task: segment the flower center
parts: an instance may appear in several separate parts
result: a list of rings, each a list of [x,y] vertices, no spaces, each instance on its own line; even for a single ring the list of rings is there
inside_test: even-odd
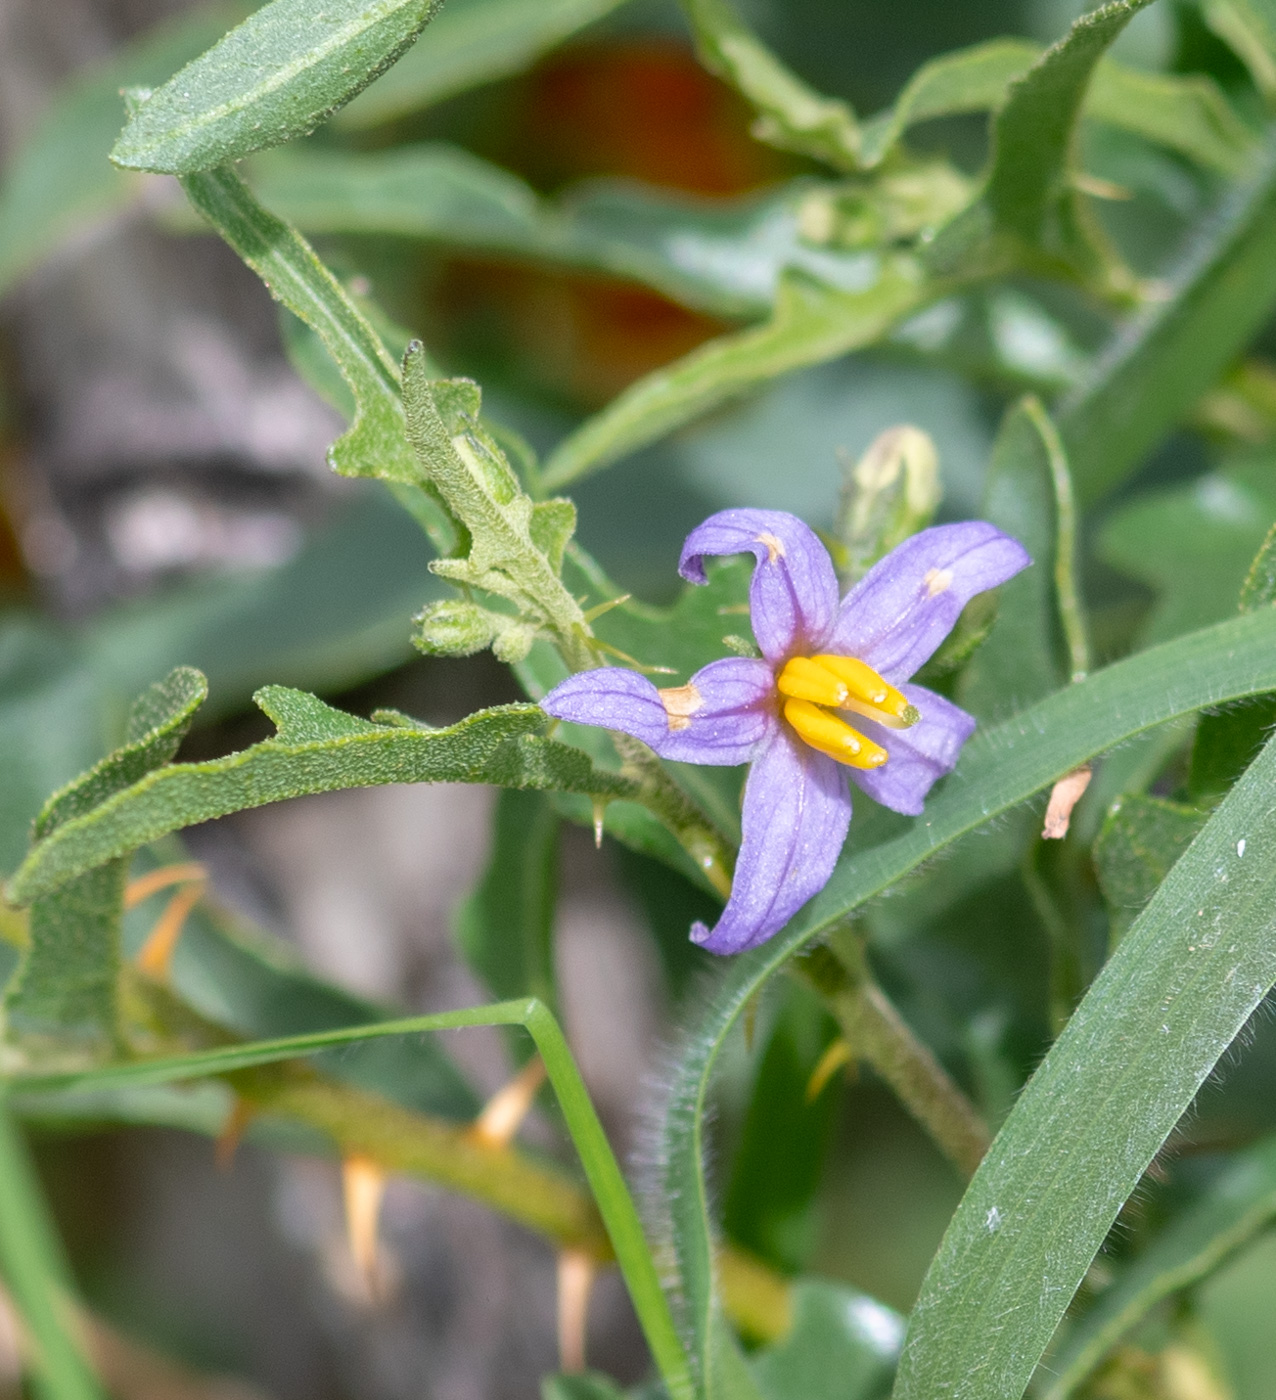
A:
[[[851,711],[890,728],[905,728],[917,722],[921,715],[905,696],[863,662],[851,657],[823,655],[812,657],[794,657],[786,663],[777,680],[777,689],[785,698],[783,708],[785,718],[806,744],[842,763],[864,769],[878,768],[888,760],[888,751],[832,713],[828,709]]]

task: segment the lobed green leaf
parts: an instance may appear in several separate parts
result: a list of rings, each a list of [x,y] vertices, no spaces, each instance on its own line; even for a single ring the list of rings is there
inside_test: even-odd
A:
[[[233,812],[309,793],[401,782],[490,782],[501,786],[556,789],[608,796],[628,796],[632,789],[628,781],[596,769],[583,752],[542,736],[552,721],[535,705],[514,705],[479,711],[451,727],[434,730],[408,721],[375,724],[335,710],[305,693],[273,685],[257,692],[256,700],[278,727],[276,736],[228,757],[201,763],[170,765],[154,772],[83,815],[71,819],[36,845],[10,883],[7,894],[13,903],[26,904],[87,871],[122,856],[171,831]]]
[[[441,0],[329,0],[318,10],[309,0],[271,0],[158,89],[142,95],[111,153],[111,160],[126,168],[182,175],[209,169],[308,133],[387,69],[414,42],[437,8]]]

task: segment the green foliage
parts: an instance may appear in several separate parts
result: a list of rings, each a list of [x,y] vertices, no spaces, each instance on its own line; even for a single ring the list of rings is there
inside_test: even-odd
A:
[[[482,881],[456,913],[455,941],[471,969],[495,997],[535,996],[553,1009],[557,1002],[553,947],[553,927],[557,892],[559,819],[544,793],[506,789],[499,794],[495,810],[491,853]]]
[[[713,72],[732,84],[759,112],[752,131],[760,139],[778,147],[814,157],[838,168],[854,170],[859,163],[860,133],[854,114],[845,102],[828,99],[812,89],[766,48],[737,16],[729,0],[684,0],[703,63]]]
[[[440,0],[330,0],[320,12],[304,0],[271,0],[154,92],[137,93],[138,101],[110,157],[121,167],[175,174],[203,171],[307,133],[356,95],[410,47],[433,14]]]
[[[1032,566],[998,590],[996,618],[989,635],[963,673],[959,689],[962,704],[983,719],[1001,719],[1059,688],[1065,678],[1062,631],[1053,571],[1058,552],[1056,502],[1047,441],[1041,430],[1049,424],[1039,404],[1027,399],[1009,411],[995,443],[986,480],[983,516],[1023,543],[1034,560]]]
[[[862,259],[859,271],[863,286],[856,290],[835,290],[819,284],[804,274],[790,273],[781,279],[772,318],[761,326],[713,340],[674,365],[638,381],[558,446],[545,465],[544,485],[556,490],[651,442],[674,427],[768,379],[807,365],[819,363],[878,340],[924,300],[925,292],[915,260],[893,255]]]
[[[1006,1393],[1021,1392],[1119,1209],[1214,1065],[1276,979],[1271,939],[1273,911],[1271,851],[1276,829],[1268,795],[1276,767],[1276,746],[1269,747],[1224,802],[1131,929],[1020,1098],[969,1190],[933,1263],[910,1323],[896,1390],[899,1399],[932,1394],[940,1376],[958,1376],[954,1394],[974,1395],[985,1373]],[[1017,1282],[1026,1277],[1047,1278],[1051,1286],[1027,1297]],[[1014,1323],[1007,1326],[1007,1300],[1014,1296]]]
[[[1142,794],[1131,794],[1112,806],[1093,848],[1094,863],[1101,890],[1113,916],[1115,933],[1122,934],[1151,897],[1204,825],[1208,815],[1194,807]]]
[[[816,996],[794,981],[783,988],[783,999],[759,1060],[724,1205],[723,1227],[732,1239],[785,1273],[799,1272],[809,1261],[816,1235],[815,1199],[834,1121],[836,1094],[826,1091],[813,1098],[808,1091],[821,1057],[835,1035],[835,1024]]]
[[[374,85],[336,115],[335,124],[340,128],[358,130],[400,118],[480,84],[526,69],[542,54],[617,7],[621,0],[449,0],[431,22],[423,41],[412,48]]]
[[[29,917],[29,946],[4,998],[5,1034],[9,1044],[36,1056],[103,1056],[122,1046],[120,927],[127,863],[118,857],[35,899]],[[164,766],[173,757],[208,689],[203,675],[190,668],[180,668],[140,696],[129,713],[124,746],[49,799],[36,819],[33,835],[38,841],[90,814],[94,808]]]
[[[844,1286],[806,1278],[794,1284],[792,1328],[781,1342],[761,1352],[752,1360],[753,1375],[765,1400],[873,1400],[882,1394],[893,1369],[904,1327],[903,1318],[877,1301]]]
[[[233,812],[308,793],[398,782],[489,782],[516,788],[556,788],[608,797],[632,794],[630,781],[597,770],[580,751],[541,737],[551,721],[536,705],[513,705],[480,711],[445,729],[431,729],[399,715],[374,723],[343,713],[302,692],[271,685],[253,697],[277,726],[277,735],[236,754],[202,763],[167,765],[118,792],[88,812],[67,821],[39,842],[10,882],[7,895],[15,903],[26,904],[83,873],[183,827]]]
[[[234,172],[225,168],[184,177],[183,186],[193,205],[265,283],[273,296],[317,333],[354,395],[356,410],[352,426],[329,450],[330,465],[344,475],[380,477],[408,494],[405,503],[422,522],[437,550],[449,550],[455,538],[451,521],[425,488],[424,478],[406,442],[398,366],[376,333],[332,274],[298,233],[265,211]]]
[[[1204,1190],[1146,1248],[1126,1264],[1085,1317],[1066,1333],[1061,1349],[1051,1357],[1052,1377],[1045,1400],[1063,1400],[1077,1389],[1107,1353],[1161,1301],[1203,1279],[1267,1227],[1276,1215],[1276,1144],[1270,1137],[1240,1151]]]
[[[8,1291],[31,1346],[27,1362],[33,1390],[39,1400],[101,1400],[105,1393],[93,1372],[73,1311],[75,1302],[70,1272],[25,1145],[6,1107],[0,1109],[0,1262]]]

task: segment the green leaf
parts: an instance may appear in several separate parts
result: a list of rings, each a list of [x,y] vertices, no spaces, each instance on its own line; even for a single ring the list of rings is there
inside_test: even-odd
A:
[[[527,646],[503,659],[520,661],[530,646],[535,627],[546,627],[587,666],[591,660],[586,644],[587,628],[580,606],[561,581],[562,554],[575,523],[575,509],[568,501],[534,503],[523,490],[498,444],[479,422],[480,390],[472,380],[435,380],[419,342],[408,347],[403,370],[407,433],[422,472],[469,534],[468,556],[435,561],[433,571],[455,583],[484,589],[514,603],[528,626]]]
[[[1257,88],[1270,106],[1276,98],[1276,15],[1263,0],[1205,0],[1202,6],[1203,17],[1210,28],[1229,45],[1246,66]]]
[[[573,1374],[563,1374],[545,1377],[542,1381],[540,1390],[541,1400],[625,1400],[625,1393],[606,1375],[595,1371]]]
[[[1251,565],[1241,589],[1239,605],[1241,611],[1245,612],[1276,603],[1276,524],[1272,525]]]
[[[1149,585],[1159,595],[1155,609],[1140,633],[1142,643],[1156,642],[1232,615],[1249,570],[1276,515],[1276,491],[1270,459],[1260,459],[1203,476],[1190,483],[1143,494],[1113,512],[1104,523],[1097,544],[1103,561]]]
[[[94,1374],[76,1324],[74,1291],[70,1272],[25,1144],[6,1107],[0,1105],[0,1262],[7,1292],[16,1306],[28,1345],[23,1352],[24,1365],[37,1400],[103,1400],[105,1393]]]
[[[523,71],[542,55],[581,29],[616,9],[623,0],[448,0],[419,44],[336,117],[335,126],[358,130],[406,116],[470,88]]]
[[[1149,900],[1203,826],[1209,814],[1193,807],[1137,793],[1125,796],[1113,805],[1094,845],[1092,855],[1101,890],[1114,920],[1114,934],[1121,935]]]
[[[953,1219],[912,1315],[895,1393],[898,1400],[933,1396],[941,1386],[959,1397],[1020,1395],[1116,1215],[1214,1065],[1276,979],[1276,814],[1269,797],[1276,774],[1276,744],[1270,744],[1171,872],[1111,958],[1010,1114]],[[1023,1279],[1043,1280],[1048,1286],[1024,1290]]]
[[[59,92],[27,141],[11,156],[0,185],[0,293],[66,243],[102,221],[127,209],[142,194],[142,181],[111,166],[107,156],[125,113],[120,88],[156,83],[215,41],[235,12],[221,7],[182,16],[179,20],[156,28]]]
[[[1131,68],[1107,58],[1099,63],[1086,98],[1084,116],[1129,132],[1175,151],[1205,168],[1231,178],[1240,174],[1253,154],[1256,143],[1253,133],[1242,123],[1215,82],[1204,75],[1166,74]]]
[[[231,1045],[169,1058],[129,1061],[96,1070],[27,1076],[12,1081],[17,1091],[33,1094],[97,1092],[127,1086],[179,1082],[277,1063],[370,1040],[399,1036],[415,1039],[425,1033],[482,1026],[523,1026],[529,1033],[544,1062],[650,1348],[672,1400],[694,1400],[695,1393],[682,1347],[632,1198],[560,1027],[547,1008],[533,998],[512,1002],[242,1045]]]
[[[865,122],[863,129],[863,158],[866,165],[879,164],[911,126],[933,118],[997,109],[1004,104],[1011,83],[1025,74],[1040,57],[1041,47],[1025,39],[997,39],[942,55],[923,64],[909,80],[892,107]]]
[[[557,892],[559,820],[546,794],[506,789],[499,794],[494,814],[493,839],[487,866],[477,888],[458,909],[455,922],[455,941],[469,967],[493,995],[503,999],[518,996],[535,996],[553,1009],[557,1002],[553,952],[553,927]]]
[[[1224,175],[1236,175],[1255,143],[1252,135],[1236,115],[1215,82],[1203,76],[1155,73],[1129,68],[1106,56],[1098,63],[1083,101],[1082,116],[1140,135]],[[876,165],[891,151],[909,128],[928,119],[980,111],[996,111],[1006,103],[1012,84],[1023,77],[1040,58],[1041,48],[1027,40],[1009,38],[992,40],[931,59],[915,72],[893,106],[863,125],[863,156],[865,164]]]
[[[481,710],[449,728],[433,729],[410,722],[374,723],[343,713],[302,692],[271,685],[254,697],[279,728],[275,737],[219,760],[168,766],[148,775],[87,813],[68,821],[38,843],[8,886],[11,902],[26,904],[83,873],[126,854],[171,831],[235,811],[309,793],[398,782],[488,782],[511,787],[550,788],[609,796],[629,796],[633,785],[618,776],[600,772],[580,750],[540,737],[552,721],[535,705],[513,705]]]
[[[546,464],[543,480],[546,489],[558,489],[635,450],[694,417],[768,379],[800,367],[820,363],[877,340],[921,303],[926,294],[915,261],[902,255],[863,254],[860,264],[864,280],[863,290],[834,292],[801,274],[789,273],[781,281],[773,317],[766,324],[711,341],[686,357],[639,380],[559,445]]]
[[[1129,293],[1128,276],[1117,264],[1074,184],[1077,168],[1077,138],[1083,105],[1097,64],[1128,21],[1151,0],[1114,0],[1077,19],[1067,34],[1010,86],[1008,97],[992,121],[992,162],[981,200],[944,230],[931,250],[932,265],[938,270],[983,261],[991,271],[1023,258],[1050,272],[1074,275],[1107,293]]]
[[[703,1357],[713,1305],[712,1228],[705,1175],[705,1111],[712,1077],[727,1036],[757,992],[794,952],[831,930],[866,901],[895,886],[920,865],[964,835],[990,823],[1085,762],[1139,734],[1203,706],[1276,688],[1276,617],[1263,610],[1125,659],[1053,694],[1000,725],[976,734],[965,746],[956,770],[929,802],[925,816],[894,837],[861,850],[852,839],[827,886],[769,944],[734,959],[707,1004],[672,1077],[660,1144],[666,1158],[662,1186],[696,1356]],[[952,1373],[966,1376],[974,1363]]]
[[[827,1087],[812,1101],[807,1090],[822,1055],[836,1035],[836,1025],[814,993],[796,981],[786,983],[775,1020],[758,1062],[725,1199],[723,1226],[733,1241],[786,1274],[798,1273],[809,1263],[818,1228],[815,1200],[832,1131],[838,1096]]]
[[[353,393],[357,411],[351,428],[329,450],[330,465],[343,475],[375,477],[419,491],[427,484],[406,440],[398,366],[371,325],[300,234],[262,208],[233,170],[221,169],[185,177],[182,184],[192,203],[242,259],[260,276],[274,298],[317,333]],[[442,507],[423,500],[432,542],[441,553],[453,545],[455,532]]]
[[[1025,400],[1007,412],[995,443],[986,481],[983,516],[1023,544],[1033,559],[1033,565],[998,589],[996,619],[988,636],[963,673],[958,692],[960,703],[983,720],[1002,719],[1047,695],[1064,683],[1063,640],[1053,576],[1057,552],[1057,514],[1049,451],[1042,429],[1048,421],[1036,400]]]
[[[29,920],[30,944],[4,998],[5,1034],[10,1043],[33,1055],[104,1056],[121,1041],[120,970],[120,928],[127,865],[117,858],[34,901]],[[37,841],[90,813],[95,807],[170,761],[206,693],[204,676],[190,668],[180,668],[139,697],[129,714],[124,745],[48,801],[33,826]]]
[[[893,1370],[904,1333],[904,1320],[898,1313],[865,1294],[841,1284],[806,1277],[793,1285],[793,1323],[784,1340],[756,1354],[751,1360],[752,1371],[765,1400],[876,1400],[883,1392]]]
[[[1062,1346],[1051,1358],[1052,1378],[1043,1400],[1066,1400],[1105,1357],[1159,1302],[1211,1275],[1276,1219],[1276,1139],[1268,1138],[1236,1153],[1200,1196],[1175,1217],[1134,1259],[1125,1265],[1095,1303],[1066,1334]]]
[[[582,182],[550,201],[510,172],[441,141],[360,153],[305,147],[269,152],[252,160],[249,179],[263,202],[307,234],[372,233],[434,241],[460,248],[497,252],[540,262],[595,270],[635,280],[687,305],[727,317],[759,317],[771,311],[783,270],[793,267],[832,287],[863,280],[863,252],[809,242],[802,230],[813,201],[837,196],[840,186],[795,182],[757,196],[712,200],[628,181],[600,179]]]
[[[1220,711],[1204,713],[1199,720],[1191,753],[1188,781],[1189,794],[1193,801],[1212,804],[1225,794],[1255,758],[1276,724],[1276,696],[1267,695],[1234,705]]]
[[[320,10],[306,0],[271,0],[211,48],[138,103],[112,151],[111,160],[125,168],[182,174],[205,170],[308,133],[387,69],[417,38],[441,0],[328,0]]]
[[[1129,319],[1078,384],[1059,405],[1056,413],[1081,505],[1092,504],[1128,479],[1147,454],[1215,383],[1267,319],[1276,296],[1276,145],[1269,130],[1252,178],[1230,190],[1211,219],[1202,226],[1167,286],[1167,298],[1153,301]]]
[[[754,136],[775,146],[819,159],[843,170],[855,170],[859,164],[860,131],[853,112],[847,103],[826,97],[811,88],[769,50],[737,16],[729,0],[683,0],[691,21],[700,57],[708,69],[734,86],[759,113],[753,127]]]

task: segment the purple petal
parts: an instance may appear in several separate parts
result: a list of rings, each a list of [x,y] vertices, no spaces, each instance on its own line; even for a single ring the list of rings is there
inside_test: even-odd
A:
[[[843,600],[828,651],[858,657],[894,685],[909,678],[929,658],[951,629],[968,599],[1007,580],[1032,562],[1024,547],[989,523],[976,521],[930,528],[914,535],[878,562]]]
[[[974,718],[945,698],[919,686],[905,684],[900,687],[907,699],[920,711],[921,719],[907,730],[893,730],[852,715],[854,726],[888,749],[889,759],[881,768],[870,770],[849,769],[852,780],[875,801],[905,815],[920,815],[924,798],[935,781],[954,767],[962,747],[977,726]]]
[[[715,954],[738,953],[768,940],[828,881],[844,842],[851,816],[851,801],[842,770],[833,760],[805,746],[777,727],[774,737],[753,762],[745,788],[742,818],[743,836],[730,899],[713,931],[700,922],[693,926],[691,939]]]
[[[823,544],[804,522],[785,512],[733,508],[715,514],[691,532],[684,545],[679,570],[688,582],[705,584],[703,556],[753,553],[757,562],[749,590],[753,633],[764,656],[774,664],[787,659],[796,650],[819,650],[837,615],[838,585],[832,562]]]
[[[693,676],[687,686],[661,691],[641,674],[619,668],[604,668],[572,675],[541,700],[542,708],[558,719],[621,731],[641,739],[663,758],[706,765],[732,766],[748,762],[756,749],[778,723],[774,705],[775,688],[771,668],[761,661],[747,658],[727,658],[709,664]]]

